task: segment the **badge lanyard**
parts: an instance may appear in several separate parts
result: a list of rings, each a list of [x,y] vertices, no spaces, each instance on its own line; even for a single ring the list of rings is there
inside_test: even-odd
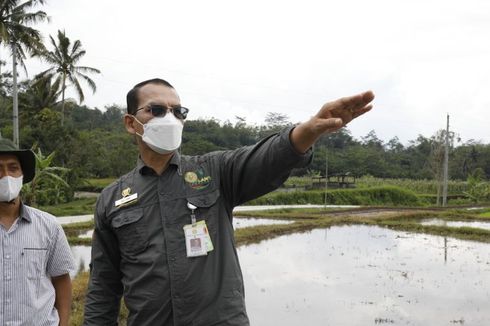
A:
[[[187,205],[187,206],[191,211],[191,222],[193,225],[196,224],[195,210],[198,208],[194,205],[188,202]]]
[[[192,257],[205,256],[209,252],[214,249],[208,230],[206,223],[204,220],[197,221],[195,212],[197,208],[196,206],[188,202],[187,206],[191,211],[191,224],[188,224],[183,227],[184,231],[186,247],[187,257]]]

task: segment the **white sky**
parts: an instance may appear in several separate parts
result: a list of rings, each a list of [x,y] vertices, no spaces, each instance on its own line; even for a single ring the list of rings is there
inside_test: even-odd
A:
[[[245,117],[248,123],[262,123],[267,112],[278,112],[289,115],[291,122],[304,121],[316,112],[324,102],[369,89],[376,93],[375,107],[373,111],[350,124],[349,129],[357,139],[373,129],[385,142],[397,135],[404,144],[421,134],[427,137],[445,126],[447,112],[451,117],[451,127],[463,140],[474,139],[489,143],[490,99],[490,0],[370,0],[315,1],[263,0],[234,1],[230,0],[133,1],[113,0],[49,0],[44,9],[51,18],[51,23],[37,25],[47,38],[48,34],[55,36],[58,29],[64,29],[71,40],[80,39],[87,54],[79,64],[99,68],[103,74],[94,76],[98,89],[95,95],[85,86],[86,105],[100,108],[113,103],[124,105],[126,92],[137,82],[154,77],[164,78],[174,85],[179,93],[183,104],[191,109],[190,119],[215,117],[220,120],[236,121],[235,116]],[[44,68],[40,62],[32,60],[27,63],[30,77]],[[2,49],[2,58],[10,60]]]

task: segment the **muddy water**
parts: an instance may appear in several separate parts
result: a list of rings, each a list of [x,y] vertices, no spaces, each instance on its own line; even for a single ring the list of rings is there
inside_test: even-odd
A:
[[[347,226],[313,231],[309,233],[284,236],[257,244],[238,248],[245,281],[247,306],[252,325],[336,325],[376,325],[380,324],[397,325],[490,325],[490,245],[425,235],[419,235],[397,232],[377,227],[357,226]]]
[[[352,326],[363,325],[418,325],[422,326],[463,325],[485,326],[490,325],[490,245],[435,236],[397,232],[373,226],[344,226],[285,236],[238,248],[245,284],[247,310],[253,326],[279,325],[283,326],[312,325]],[[90,247],[74,246],[72,249],[82,268],[88,268],[90,257]]]

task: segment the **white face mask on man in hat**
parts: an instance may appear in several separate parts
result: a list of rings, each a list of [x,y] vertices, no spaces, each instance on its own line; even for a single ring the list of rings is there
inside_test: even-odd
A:
[[[32,181],[35,175],[35,164],[36,162],[34,154],[31,150],[19,149],[17,147],[11,140],[0,137],[0,203],[11,202],[18,197],[23,184]]]
[[[17,177],[5,176],[0,179],[0,202],[9,202],[13,200],[18,197],[22,187],[23,183],[23,176]]]

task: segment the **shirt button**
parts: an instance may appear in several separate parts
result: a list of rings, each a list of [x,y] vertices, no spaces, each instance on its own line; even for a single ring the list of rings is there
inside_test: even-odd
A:
[[[10,255],[6,255],[5,257],[6,259],[10,259]]]
[[[171,258],[170,256],[170,261],[175,262],[176,260],[176,259],[173,255]]]

